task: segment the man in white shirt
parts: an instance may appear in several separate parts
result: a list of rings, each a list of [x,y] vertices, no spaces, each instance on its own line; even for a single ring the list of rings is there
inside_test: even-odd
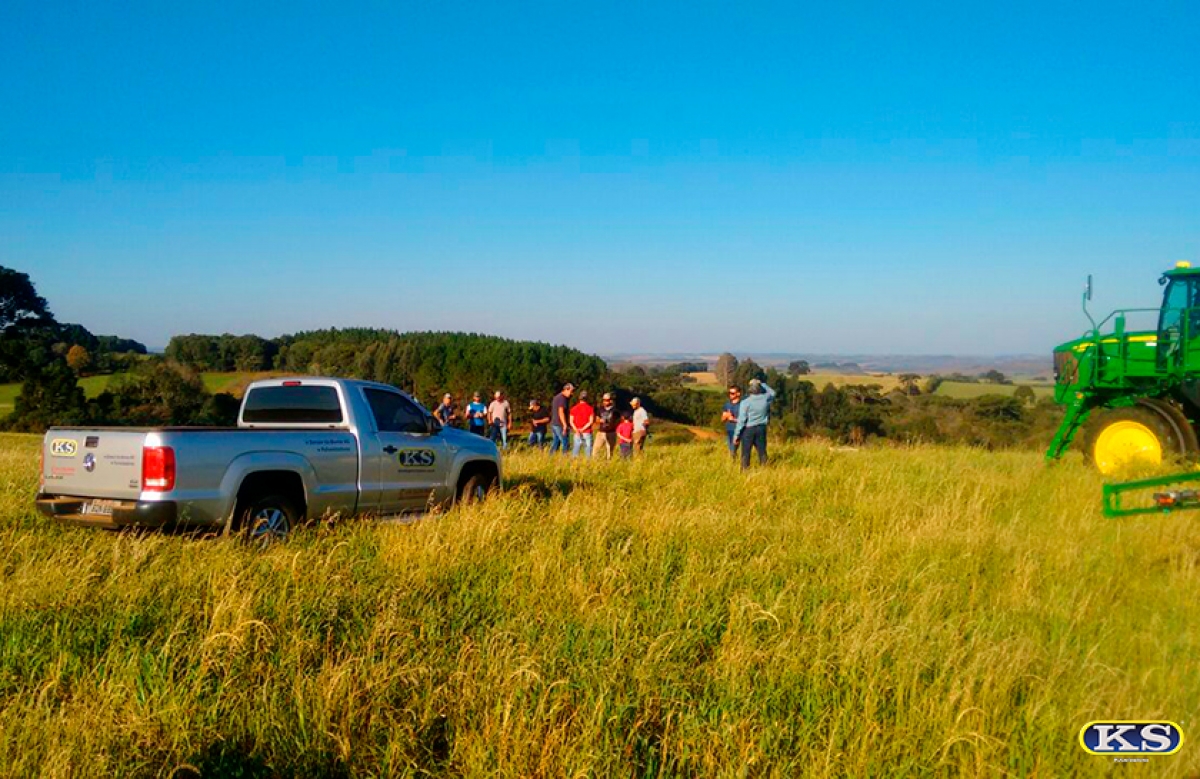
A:
[[[635,455],[644,454],[644,447],[648,432],[648,427],[650,423],[649,413],[643,407],[639,398],[636,397],[631,400],[633,431],[633,450]]]
[[[493,400],[489,405],[487,411],[487,418],[490,428],[492,441],[499,441],[503,449],[507,449],[507,434],[509,430],[512,416],[510,403],[506,400],[502,391],[495,391]]]

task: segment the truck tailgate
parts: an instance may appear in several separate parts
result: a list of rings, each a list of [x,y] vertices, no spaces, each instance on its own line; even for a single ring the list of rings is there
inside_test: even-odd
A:
[[[47,432],[43,444],[43,460],[44,492],[53,495],[91,497],[124,500],[137,500],[141,492],[142,448],[147,433],[143,430],[111,430],[55,428]]]

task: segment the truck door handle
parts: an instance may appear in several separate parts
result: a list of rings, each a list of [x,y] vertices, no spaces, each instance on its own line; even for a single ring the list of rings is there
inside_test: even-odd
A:
[[[387,454],[392,455],[390,454],[394,454],[399,450],[395,446],[390,445],[383,447],[382,451]]]

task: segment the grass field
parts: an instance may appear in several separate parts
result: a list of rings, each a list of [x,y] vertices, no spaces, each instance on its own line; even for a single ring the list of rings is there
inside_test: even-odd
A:
[[[840,387],[848,385],[879,385],[884,393],[891,391],[900,384],[895,375],[880,375],[825,373],[818,372],[803,376],[804,380],[811,382],[818,388],[824,388],[828,383]],[[954,398],[968,399],[990,394],[1011,395],[1025,382],[1016,382],[1011,385],[981,384],[962,382],[943,381],[936,394]],[[697,382],[693,385],[697,389],[723,393],[725,388],[717,384],[715,372],[687,374]],[[1053,397],[1054,389],[1052,385],[1030,383],[1037,397]]]
[[[1022,383],[1018,382],[1011,385],[1005,385],[959,382],[945,381],[939,386],[936,394],[961,399],[977,398],[986,395],[1012,395]],[[1045,384],[1028,384],[1033,390],[1037,398],[1054,396],[1054,386]]]
[[[1084,754],[1076,740],[1081,725],[1099,718],[1167,718],[1193,733],[1200,714],[1200,524],[1186,515],[1117,522],[1099,517],[1097,476],[1075,460],[1047,469],[1038,454],[928,448],[833,451],[818,443],[780,447],[770,468],[742,476],[715,443],[660,447],[640,462],[587,463],[516,454],[506,459],[509,490],[492,501],[405,525],[329,522],[262,554],[228,539],[119,535],[49,525],[32,512],[37,438],[6,436],[0,447],[0,776],[165,776],[186,765],[206,776],[925,776],[1070,776],[1139,769]],[[1200,772],[1200,749],[1190,742],[1175,756],[1152,758],[1151,776],[1183,776]]]
[[[803,379],[812,383],[818,388],[824,388],[828,383],[839,387],[849,385],[879,385],[884,393],[895,388],[899,383],[896,377],[892,375],[880,375],[828,373],[818,372],[805,375]],[[695,389],[723,392],[725,388],[716,381],[716,374],[711,372],[686,374],[696,380]]]

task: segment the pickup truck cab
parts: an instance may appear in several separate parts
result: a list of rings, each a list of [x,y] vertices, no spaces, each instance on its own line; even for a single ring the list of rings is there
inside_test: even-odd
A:
[[[482,498],[501,483],[501,458],[493,442],[465,431],[442,427],[428,411],[401,390],[373,382],[325,378],[290,378],[254,382],[245,393],[236,428],[50,428],[43,442],[41,477],[36,505],[43,514],[72,523],[110,528],[180,525],[244,531],[265,540],[285,535],[302,520],[334,514],[395,515]]]

